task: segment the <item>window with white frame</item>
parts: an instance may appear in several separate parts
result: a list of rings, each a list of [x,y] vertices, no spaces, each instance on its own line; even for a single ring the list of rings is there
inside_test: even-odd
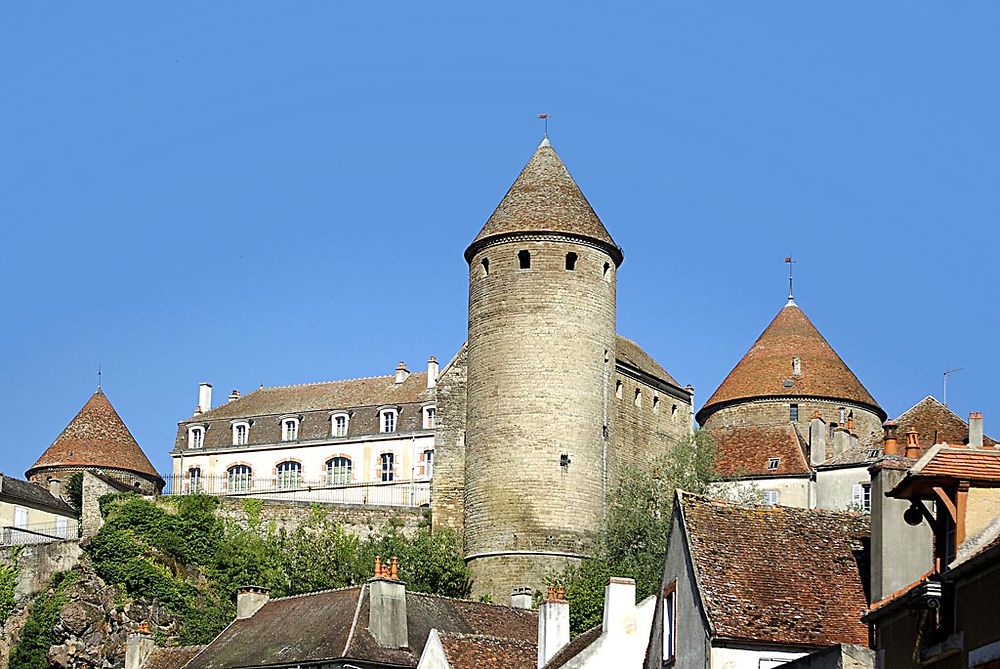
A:
[[[381,482],[394,481],[394,473],[395,461],[394,454],[390,452],[380,454],[379,465],[379,474]]]
[[[188,470],[188,492],[191,494],[197,494],[202,492],[201,485],[201,477],[202,475],[200,467],[193,467]]]
[[[238,446],[247,445],[250,426],[248,422],[243,421],[237,422],[232,425],[232,444]]]
[[[277,482],[278,489],[293,489],[298,488],[301,481],[302,466],[301,463],[294,461],[286,461],[278,464],[276,468]]]
[[[662,659],[664,663],[675,661],[676,649],[676,581],[673,581],[664,588],[663,601]]]
[[[347,413],[332,414],[331,421],[331,434],[335,437],[345,437],[348,435],[349,417]]]
[[[344,456],[338,456],[331,459],[326,462],[326,480],[328,485],[341,485],[350,483],[352,479],[352,460]]]
[[[200,426],[191,426],[188,431],[188,445],[189,449],[198,449],[203,448],[205,431],[204,427]]]
[[[423,408],[423,429],[432,429],[435,427],[436,409],[434,406],[428,406]]]
[[[396,431],[398,413],[397,409],[393,408],[391,409],[382,409],[379,414],[380,433],[392,433]]]
[[[245,493],[250,491],[252,486],[252,468],[247,465],[234,465],[227,470],[227,493]]]
[[[423,451],[422,458],[424,465],[423,475],[427,477],[433,477],[433,465],[434,449],[428,449]]]
[[[298,439],[299,423],[299,419],[295,417],[282,418],[282,441],[294,441]]]
[[[856,507],[861,509],[867,513],[871,512],[871,483],[860,483],[852,485],[852,502]]]
[[[762,496],[763,504],[770,506],[777,505],[779,501],[779,491],[775,490],[762,490]]]

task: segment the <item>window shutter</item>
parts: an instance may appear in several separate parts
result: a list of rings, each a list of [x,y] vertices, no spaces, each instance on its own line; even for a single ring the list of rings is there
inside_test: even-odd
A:
[[[862,484],[854,484],[852,487],[852,502],[860,505],[863,504],[863,488]]]

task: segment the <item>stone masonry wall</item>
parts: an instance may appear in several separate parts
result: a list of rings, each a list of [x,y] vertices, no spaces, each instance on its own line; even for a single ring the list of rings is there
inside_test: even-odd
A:
[[[466,347],[464,345],[455,358],[442,372],[436,383],[435,457],[431,493],[433,513],[432,520],[434,528],[447,528],[461,535],[464,529],[466,470],[465,465],[465,440],[467,401],[466,377],[467,357]]]
[[[853,410],[855,423],[854,432],[858,435],[860,443],[865,445],[878,443],[882,437],[881,419],[869,410],[857,405],[841,401],[824,400],[811,398],[783,398],[777,399],[753,400],[725,407],[710,415],[705,421],[703,428],[710,429],[750,425],[775,425],[786,424],[790,421],[789,406],[792,402],[798,404],[798,421],[795,426],[808,443],[809,422],[815,411],[819,411],[828,425],[839,421],[839,408],[844,407],[848,412]],[[828,439],[828,449],[832,457],[832,439]]]
[[[605,424],[612,432],[614,415],[608,395],[613,382],[615,331],[615,267],[609,256],[597,248],[543,235],[530,235],[480,250],[470,263],[465,539],[471,567],[479,578],[473,594],[485,593],[489,579],[475,563],[477,555],[530,552],[579,555],[590,551],[604,517],[604,490]],[[522,585],[540,587],[544,574],[538,571],[523,577]],[[518,251],[531,252],[531,269],[519,269]],[[566,270],[566,254],[578,254],[575,270]],[[482,268],[482,259],[489,258],[489,273]],[[563,454],[570,459],[566,467],[559,464]],[[507,597],[510,592],[496,591],[494,597]]]
[[[318,510],[326,519],[343,527],[345,531],[358,537],[362,540],[392,524],[398,526],[404,535],[412,535],[425,521],[425,509],[401,507],[383,507],[352,505],[321,505],[304,502],[280,502],[260,500],[261,526],[268,529],[292,531],[309,521]],[[250,527],[251,512],[256,505],[257,500],[224,498],[217,513],[225,519]]]

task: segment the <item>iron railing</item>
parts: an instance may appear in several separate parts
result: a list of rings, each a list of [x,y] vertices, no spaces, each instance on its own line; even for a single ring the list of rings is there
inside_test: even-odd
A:
[[[73,538],[77,538],[78,534],[76,523],[47,523],[31,524],[15,526],[0,526],[0,546],[10,546],[48,543]]]
[[[430,478],[353,483],[337,483],[329,479],[321,480],[307,480],[290,476],[258,477],[203,476],[198,478],[165,476],[168,485],[163,494],[174,495],[205,494],[215,496],[245,497],[281,501],[300,501],[324,503],[411,507],[424,506],[430,504]]]

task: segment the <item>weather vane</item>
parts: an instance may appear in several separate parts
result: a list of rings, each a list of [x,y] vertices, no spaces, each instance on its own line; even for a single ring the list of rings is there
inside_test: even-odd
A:
[[[546,113],[541,113],[537,115],[539,119],[543,120],[544,124],[544,137],[547,138],[548,136],[548,121],[549,115]]]
[[[101,364],[99,363],[98,371],[97,376],[98,374],[98,389],[102,389],[102,373]]]
[[[790,254],[789,256],[785,257],[784,261],[788,266],[788,271],[789,293],[788,298],[789,302],[794,302],[793,291],[793,268],[794,262],[793,258]]]

